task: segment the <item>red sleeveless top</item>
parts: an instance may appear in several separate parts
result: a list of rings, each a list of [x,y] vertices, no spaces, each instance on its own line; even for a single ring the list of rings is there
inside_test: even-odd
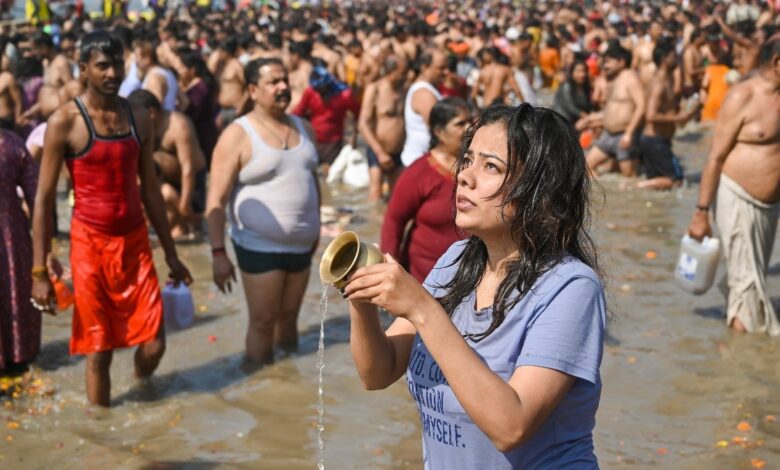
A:
[[[75,198],[73,217],[99,232],[110,235],[124,235],[139,227],[144,221],[138,178],[138,171],[141,147],[130,106],[125,100],[121,101],[128,114],[130,133],[112,137],[98,135],[91,119],[81,99],[76,97],[75,101],[85,121],[89,131],[89,138],[86,148],[78,154],[66,156],[66,163],[72,179]]]

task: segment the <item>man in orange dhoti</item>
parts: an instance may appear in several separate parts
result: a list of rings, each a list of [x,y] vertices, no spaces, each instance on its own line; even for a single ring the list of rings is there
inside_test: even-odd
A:
[[[114,349],[138,345],[135,355],[135,373],[138,378],[149,377],[159,364],[165,349],[161,296],[148,238],[144,208],[158,236],[174,281],[190,283],[192,279],[187,269],[178,259],[167,222],[164,204],[154,170],[152,129],[145,110],[133,108],[117,95],[124,73],[122,44],[105,32],[98,31],[86,35],[81,42],[80,73],[88,81],[85,94],[59,108],[48,120],[33,223],[33,304],[43,311],[52,313],[53,290],[43,263],[50,249],[51,235],[51,215],[59,172],[64,161],[72,177],[75,199],[71,230],[71,262],[75,299],[72,335],[70,346],[71,354],[87,354],[86,387],[89,401],[102,406],[110,404],[110,366]]]

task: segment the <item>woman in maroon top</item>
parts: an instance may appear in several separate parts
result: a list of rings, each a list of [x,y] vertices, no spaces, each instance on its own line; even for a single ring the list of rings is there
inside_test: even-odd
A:
[[[381,236],[381,250],[393,256],[420,282],[424,281],[434,264],[450,245],[460,238],[453,221],[453,210],[454,167],[460,151],[462,139],[471,119],[470,111],[466,102],[458,98],[446,98],[435,105],[430,113],[429,124],[431,135],[431,149],[424,157],[418,159],[401,174],[390,199],[383,224]],[[405,238],[406,227],[411,220],[412,225]]]
[[[0,374],[25,371],[27,363],[31,362],[38,354],[41,342],[41,312],[35,308],[30,301],[32,285],[30,274],[32,266],[32,253],[29,221],[23,210],[16,188],[21,187],[28,208],[33,208],[37,180],[38,166],[27,151],[22,140],[12,131],[0,129],[0,222],[0,287]]]
[[[198,51],[187,51],[180,53],[177,73],[182,86],[187,96],[187,106],[183,111],[192,121],[196,129],[199,143],[207,161],[207,168],[209,168],[212,154],[218,137],[215,122],[217,110],[218,84],[208,69],[205,62]]]

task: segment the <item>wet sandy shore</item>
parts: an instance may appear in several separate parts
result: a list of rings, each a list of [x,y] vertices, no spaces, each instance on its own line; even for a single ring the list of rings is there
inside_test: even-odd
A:
[[[210,254],[206,243],[179,245],[180,254],[195,276],[196,325],[184,331],[169,331],[167,352],[157,375],[145,386],[132,380],[132,350],[116,353],[113,368],[113,408],[106,411],[84,405],[84,360],[67,355],[71,311],[44,320],[44,348],[30,378],[13,400],[0,399],[0,467],[5,468],[123,468],[166,469],[257,468],[280,469],[316,468],[317,458],[317,348],[321,286],[315,272],[311,278],[300,319],[301,351],[259,370],[248,370],[241,361],[247,314],[241,288],[222,296],[211,283]],[[693,132],[674,142],[686,168],[690,186],[669,192],[621,191],[616,178],[601,179],[604,203],[597,202],[593,231],[601,250],[613,313],[602,369],[604,388],[595,434],[597,455],[603,468],[747,469],[780,467],[780,395],[780,340],[758,335],[735,335],[724,328],[722,295],[714,288],[699,298],[684,293],[671,279],[681,239],[695,203],[699,172],[710,140],[707,133]],[[348,346],[349,323],[345,301],[331,288],[326,325],[325,386],[325,465],[331,469],[421,468],[420,432],[415,407],[402,382],[383,392],[363,392],[352,364]],[[369,241],[377,241],[382,209],[364,204],[365,192],[334,188],[329,203],[354,211],[349,226]],[[768,287],[780,308],[780,247],[776,240]],[[154,252],[162,275],[166,272],[158,249]],[[67,242],[58,245],[61,257],[67,258]]]

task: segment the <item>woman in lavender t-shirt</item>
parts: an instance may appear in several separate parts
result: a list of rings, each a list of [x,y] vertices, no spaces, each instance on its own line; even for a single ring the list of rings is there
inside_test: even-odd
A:
[[[355,364],[366,389],[384,389],[406,373],[408,387],[417,404],[422,424],[425,469],[598,469],[592,438],[601,389],[600,368],[607,310],[594,245],[588,234],[590,179],[576,135],[562,116],[552,111],[524,104],[516,108],[499,105],[487,109],[466,137],[466,150],[457,163],[455,224],[472,237],[451,245],[422,286],[388,255],[385,263],[357,270],[343,292],[349,300],[352,324],[351,345]],[[377,306],[385,309],[397,318],[384,332],[377,317]]]

